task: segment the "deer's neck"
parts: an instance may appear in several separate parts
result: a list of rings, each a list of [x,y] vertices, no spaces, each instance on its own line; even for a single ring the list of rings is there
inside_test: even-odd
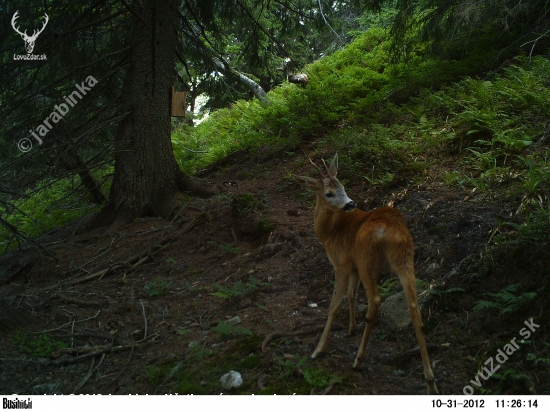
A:
[[[352,218],[356,211],[349,212],[341,211],[333,211],[329,210],[317,199],[314,217],[314,230],[321,243],[325,244],[329,239],[340,236],[343,232],[349,236],[351,230],[355,230],[351,224],[353,219]]]

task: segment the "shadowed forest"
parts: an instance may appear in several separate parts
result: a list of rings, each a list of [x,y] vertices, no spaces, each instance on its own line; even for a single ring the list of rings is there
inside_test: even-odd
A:
[[[296,182],[296,175],[317,179],[338,153],[338,179],[356,208],[368,212],[387,205],[400,211],[413,238],[415,283],[430,363],[440,395],[550,395],[550,309],[546,297],[550,291],[550,9],[545,1],[434,0],[389,2],[380,0],[113,0],[20,2],[5,0],[0,9],[0,394],[382,394],[427,394],[422,358],[401,282],[389,271],[376,279],[382,303],[375,320],[365,318],[370,306],[362,285],[355,305],[357,332],[348,335],[349,301],[344,297],[322,356],[311,358],[323,331],[336,281],[334,269],[314,229],[316,194]],[[374,322],[362,368],[352,369],[367,322]]]

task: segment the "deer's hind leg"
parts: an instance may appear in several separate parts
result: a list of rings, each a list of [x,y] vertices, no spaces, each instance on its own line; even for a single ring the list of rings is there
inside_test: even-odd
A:
[[[375,322],[376,317],[381,300],[377,283],[377,274],[365,265],[365,269],[361,269],[360,277],[367,294],[367,300],[368,308],[366,318],[366,324],[362,340],[354,363],[353,368],[357,369],[361,367],[365,356],[366,346],[373,326]]]
[[[433,372],[431,368],[429,358],[427,352],[424,335],[422,330],[423,324],[417,300],[416,285],[416,281],[413,267],[412,258],[407,260],[407,262],[401,265],[394,265],[392,268],[396,274],[397,274],[406,294],[412,323],[417,337],[421,354],[428,394],[439,394],[438,390],[436,386]]]

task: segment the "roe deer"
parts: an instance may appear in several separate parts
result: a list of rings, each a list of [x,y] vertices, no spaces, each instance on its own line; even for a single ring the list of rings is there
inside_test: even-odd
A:
[[[413,254],[413,240],[400,212],[390,207],[383,207],[367,212],[356,209],[353,201],[349,199],[342,184],[336,179],[338,163],[337,153],[329,167],[322,161],[329,176],[324,176],[322,170],[309,159],[324,179],[318,179],[302,176],[292,176],[299,184],[314,191],[316,195],[316,203],[314,215],[314,229],[325,250],[327,255],[335,270],[335,285],[329,308],[328,318],[321,339],[311,357],[315,358],[324,351],[334,318],[344,296],[347,283],[347,295],[349,303],[349,331],[350,336],[356,329],[355,312],[355,303],[360,280],[366,289],[368,304],[365,331],[353,367],[360,368],[365,357],[365,349],[381,300],[377,283],[379,273],[387,271],[396,274],[406,293],[411,318],[417,337],[422,358],[428,394],[438,394],[427,352],[422,328],[423,324],[417,301]]]

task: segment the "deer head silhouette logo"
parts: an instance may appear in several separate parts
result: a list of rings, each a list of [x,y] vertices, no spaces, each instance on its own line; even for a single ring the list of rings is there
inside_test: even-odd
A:
[[[16,21],[18,17],[18,11],[16,11],[13,16],[11,22],[13,29],[21,36],[25,43],[25,47],[28,54],[32,53],[34,48],[36,39],[42,32],[45,28],[49,20],[48,14],[44,14],[45,18],[42,28],[39,30],[35,30],[31,36],[27,35],[26,29],[23,33],[20,31],[18,27],[16,27]]]

